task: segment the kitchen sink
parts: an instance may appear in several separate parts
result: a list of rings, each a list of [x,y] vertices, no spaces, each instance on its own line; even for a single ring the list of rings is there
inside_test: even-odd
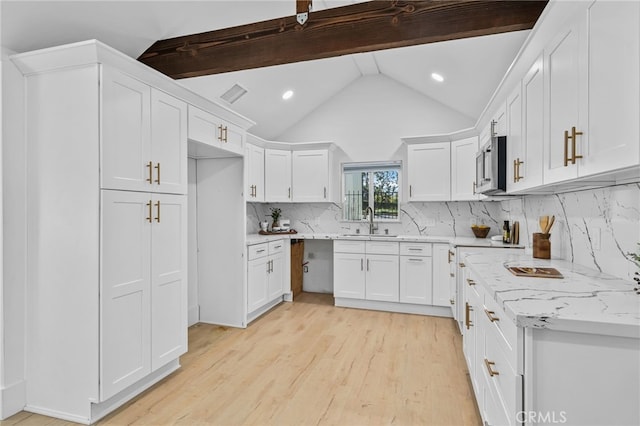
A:
[[[366,234],[360,233],[362,234],[340,234],[340,237],[355,238],[369,238],[376,239],[381,238],[379,239],[386,238],[396,238],[399,236],[396,234]]]

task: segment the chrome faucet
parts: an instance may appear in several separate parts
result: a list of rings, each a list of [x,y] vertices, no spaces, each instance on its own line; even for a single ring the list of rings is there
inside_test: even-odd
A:
[[[369,222],[369,234],[374,234],[374,231],[378,229],[377,225],[374,224],[374,214],[373,210],[371,206],[368,206],[365,211],[367,212],[367,214]]]

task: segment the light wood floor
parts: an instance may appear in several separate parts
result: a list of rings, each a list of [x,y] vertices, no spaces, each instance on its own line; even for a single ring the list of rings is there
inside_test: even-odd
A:
[[[305,293],[293,303],[283,303],[244,330],[199,324],[189,329],[189,352],[181,358],[182,368],[98,423],[102,425],[291,425],[477,425],[481,424],[461,348],[461,338],[452,319],[335,308],[331,296]],[[2,425],[66,425],[71,423],[23,412],[0,423]]]

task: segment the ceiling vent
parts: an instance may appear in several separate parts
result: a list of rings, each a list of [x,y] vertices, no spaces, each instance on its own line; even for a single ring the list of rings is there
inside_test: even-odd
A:
[[[240,98],[247,93],[247,89],[244,88],[238,84],[234,84],[230,89],[220,96],[221,98],[230,104],[232,104]]]

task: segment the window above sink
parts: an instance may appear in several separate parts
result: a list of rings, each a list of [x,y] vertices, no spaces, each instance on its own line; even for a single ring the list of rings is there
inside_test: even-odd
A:
[[[343,221],[360,221],[368,219],[367,210],[370,206],[373,211],[373,220],[377,222],[394,222],[399,221],[399,208],[401,173],[401,161],[388,162],[343,163],[343,189],[342,193],[343,207]]]

